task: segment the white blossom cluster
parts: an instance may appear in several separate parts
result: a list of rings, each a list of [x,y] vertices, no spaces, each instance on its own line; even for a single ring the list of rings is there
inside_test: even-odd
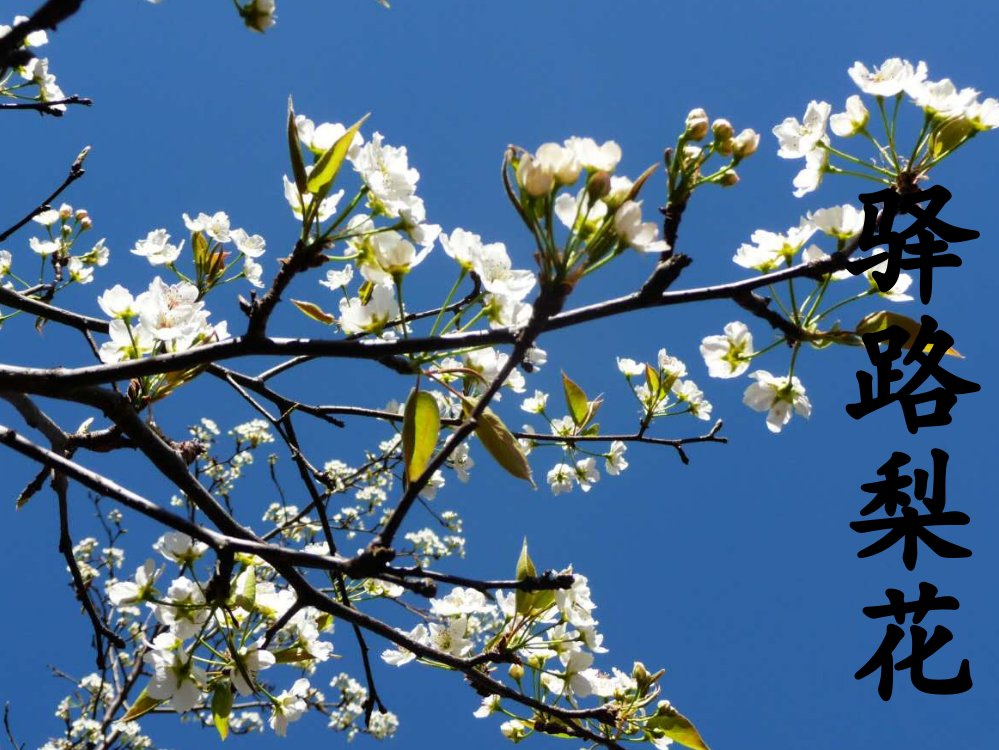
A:
[[[49,71],[49,59],[34,57],[16,69],[21,81],[16,83],[13,78],[14,71],[0,69],[0,96],[17,100],[27,100],[43,102],[58,102],[66,98],[64,93],[56,82],[56,76]],[[28,34],[22,43],[23,48],[34,48],[46,45],[49,40],[45,30],[37,30]],[[15,16],[12,26],[0,24],[0,38],[7,36],[13,28],[29,20],[26,16]],[[52,104],[51,109],[57,112],[65,112],[66,104]]]

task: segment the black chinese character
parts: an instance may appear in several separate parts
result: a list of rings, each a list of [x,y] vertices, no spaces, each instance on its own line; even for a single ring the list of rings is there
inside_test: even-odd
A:
[[[937,587],[923,581],[919,586],[920,592],[919,599],[914,602],[905,602],[903,592],[895,589],[886,589],[889,605],[871,606],[863,608],[864,614],[872,619],[893,616],[897,624],[904,624],[906,613],[914,613],[910,632],[912,643],[912,653],[894,665],[894,671],[909,669],[912,685],[920,692],[939,695],[949,695],[965,692],[972,687],[969,660],[963,659],[956,676],[942,679],[927,678],[923,673],[923,663],[953,638],[953,634],[945,627],[937,625],[928,641],[926,630],[918,625],[930,610],[958,610],[959,601],[952,596],[936,597]],[[878,689],[879,696],[886,702],[891,698],[893,684],[893,652],[904,636],[903,629],[894,624],[887,624],[884,640],[869,661],[855,673],[855,679],[859,680],[871,675],[877,668],[881,669]]]
[[[908,430],[913,435],[922,427],[947,425],[953,420],[949,412],[957,400],[957,395],[980,391],[980,385],[957,377],[940,366],[942,358],[955,342],[945,331],[938,331],[936,320],[925,314],[921,319],[922,325],[902,363],[906,365],[917,362],[920,366],[910,380],[895,393],[890,393],[890,383],[902,379],[903,372],[892,368],[892,363],[902,355],[902,348],[909,340],[910,334],[900,326],[892,325],[880,332],[863,334],[862,339],[871,362],[876,368],[878,380],[877,396],[873,395],[873,376],[862,370],[856,373],[860,391],[860,402],[846,406],[846,410],[851,417],[858,419],[895,401],[900,403]],[[941,386],[918,395],[912,395],[932,375]],[[917,415],[916,406],[933,401],[933,411],[924,415]],[[880,348],[880,342],[887,342],[887,347],[883,352]]]
[[[962,262],[958,255],[945,254],[949,242],[964,242],[980,237],[979,231],[956,227],[941,220],[937,215],[952,196],[948,190],[939,184],[925,190],[899,195],[892,187],[858,196],[864,205],[865,219],[858,246],[862,250],[868,250],[883,244],[888,246],[886,267],[884,271],[873,271],[872,277],[881,292],[888,292],[897,283],[900,270],[920,270],[920,301],[925,304],[930,301],[932,290],[932,272],[934,267],[959,267]],[[885,262],[884,254],[873,254],[869,257],[852,261],[846,266],[852,274],[858,275],[871,268]],[[894,220],[898,212],[913,214],[915,221],[902,232],[893,231]],[[884,206],[879,219],[875,204],[883,202]],[[917,256],[911,259],[902,260],[902,252]],[[917,236],[918,242],[909,244],[906,240]],[[924,209],[918,204],[929,200],[929,206]],[[941,238],[934,240],[934,233]]]

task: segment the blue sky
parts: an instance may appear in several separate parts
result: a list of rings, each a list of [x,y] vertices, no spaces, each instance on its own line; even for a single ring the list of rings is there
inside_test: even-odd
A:
[[[605,393],[604,430],[633,428],[632,404],[613,358],[651,359],[662,346],[684,361],[724,422],[729,445],[693,446],[690,466],[649,445],[630,448],[631,468],[618,478],[605,477],[589,494],[526,491],[481,459],[471,485],[450,484],[435,503],[463,514],[468,547],[463,573],[488,577],[510,575],[525,533],[539,567],[574,567],[589,576],[606,642],[606,665],[664,667],[663,695],[694,720],[712,748],[966,747],[987,748],[999,684],[994,530],[999,520],[989,469],[996,401],[992,244],[999,228],[991,197],[999,138],[985,133],[933,173],[955,196],[943,213],[948,222],[981,231],[980,240],[955,248],[965,265],[936,272],[932,303],[907,302],[908,315],[932,314],[966,357],[952,371],[983,386],[981,392],[959,398],[952,425],[908,434],[896,405],[854,422],[842,408],[856,399],[855,370],[871,368],[859,348],[803,352],[797,369],[815,408],[809,422],[797,416],[780,436],[740,401],[748,380],[710,380],[698,353],[699,340],[746,314],[727,301],[636,313],[545,336],[550,364],[528,384],[555,392],[560,367],[592,394]],[[60,304],[97,316],[96,295],[114,280],[138,290],[154,274],[127,250],[153,227],[184,235],[181,213],[227,211],[235,223],[268,238],[268,274],[297,231],[280,189],[287,156],[283,128],[287,96],[314,121],[353,121],[368,111],[388,142],[407,146],[431,220],[505,242],[517,266],[530,264],[527,236],[503,195],[498,169],[506,143],[533,148],[574,135],[616,140],[625,152],[620,171],[633,177],[662,156],[693,106],[763,133],[760,151],[743,166],[737,189],[699,191],[684,218],[678,249],[695,258],[679,289],[743,278],[730,257],[756,228],[783,231],[807,211],[853,200],[873,184],[830,177],[818,192],[796,200],[790,182],[801,163],[778,159],[771,127],[817,98],[839,110],[855,88],[845,71],[857,59],[873,65],[892,55],[928,62],[931,77],[999,94],[999,72],[991,56],[996,16],[991,4],[910,2],[896,10],[869,3],[746,5],[662,2],[398,0],[389,12],[370,0],[279,2],[279,24],[264,37],[245,31],[227,1],[87,2],[45,50],[65,92],[91,96],[96,104],[59,120],[4,114],[7,216],[17,216],[52,189],[82,146],[92,145],[86,176],[64,197],[90,211],[113,256],[94,285],[66,293]],[[52,712],[64,689],[45,664],[78,674],[90,668],[87,623],[76,611],[58,553],[54,500],[46,494],[0,524],[0,562],[7,573],[7,616],[0,619],[1,684],[21,740],[36,747],[59,728]],[[915,572],[902,567],[900,547],[863,561],[855,553],[869,542],[848,528],[869,497],[858,490],[897,449],[928,470],[931,447],[949,451],[948,508],[969,513],[972,523],[940,534],[975,553],[967,560],[942,560],[923,548]],[[891,702],[878,699],[875,676],[858,683],[852,674],[875,652],[885,627],[860,613],[892,587],[914,597],[921,580],[960,600],[958,612],[929,614],[923,626],[947,625],[955,639],[927,662],[927,676],[948,678],[967,657],[975,687],[956,697],[921,694],[898,672]],[[451,675],[411,665],[400,669],[377,663],[380,693],[404,724],[394,743],[402,747],[502,747],[497,721],[472,719],[476,696]],[[410,384],[366,366],[321,362],[279,381],[290,394],[377,407],[405,396]],[[21,364],[90,363],[78,340],[48,327],[40,340],[27,320],[17,319],[2,330],[3,362]],[[214,381],[185,387],[157,417],[175,435],[198,414],[228,427],[255,416]],[[652,260],[630,254],[579,287],[572,307],[634,290],[649,272]],[[302,421],[303,440],[324,459],[356,455],[358,444],[386,436],[363,423],[333,434]],[[170,491],[134,458],[80,458],[161,503]],[[431,306],[451,284],[453,268],[438,247],[416,276],[415,298]],[[147,727],[164,747],[202,747],[218,739],[166,719]],[[323,336],[329,332],[288,310],[274,319],[275,334]],[[293,726],[289,743],[344,742],[315,718]],[[35,469],[5,454],[0,463],[12,496]],[[132,532],[129,570],[143,558],[155,531],[138,523]],[[234,292],[212,303],[213,317],[240,327]],[[681,418],[655,428],[662,437],[696,434],[704,424]],[[357,668],[353,638],[341,627],[334,641],[348,671]],[[269,501],[262,481],[246,487],[247,519]],[[297,282],[291,295],[322,301],[327,293],[310,278]],[[660,175],[645,188],[647,215],[666,190]],[[24,232],[5,244],[19,258],[32,258]],[[779,351],[759,365],[780,374],[788,356]],[[235,741],[254,748],[279,743],[271,734]],[[918,110],[904,104],[905,128],[918,124]],[[506,397],[502,412],[519,421],[515,398]],[[763,323],[752,321],[758,343],[770,340]],[[57,409],[69,425],[81,412]],[[539,454],[535,474],[550,466]]]

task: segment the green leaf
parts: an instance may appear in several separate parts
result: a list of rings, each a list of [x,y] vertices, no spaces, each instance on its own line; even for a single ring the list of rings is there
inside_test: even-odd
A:
[[[412,482],[422,475],[435,451],[440,431],[440,415],[436,399],[428,392],[414,389],[407,400],[404,413],[402,439],[406,481]]]
[[[692,723],[675,709],[666,702],[661,702],[657,712],[646,724],[646,729],[658,737],[667,737],[689,748],[696,750],[710,750],[701,737]]]
[[[300,147],[298,130],[295,121],[295,115],[291,96],[289,96],[288,107],[287,135],[292,171],[294,178],[295,184],[300,194],[306,193],[308,179]]]
[[[880,311],[866,316],[858,323],[856,333],[860,335],[883,331],[892,325],[897,325],[908,333],[908,339],[903,345],[903,349],[910,349],[921,327],[921,323],[900,314],[888,311]],[[957,350],[950,348],[944,354],[960,358],[964,358]],[[924,351],[932,347],[928,346]]]
[[[530,465],[518,441],[494,412],[487,407],[478,420],[475,433],[486,450],[506,471],[515,477],[527,481],[536,488],[532,475]],[[472,412],[473,404],[466,399],[463,403],[466,416]]]
[[[645,364],[647,385],[652,396],[654,396],[658,394],[660,386],[660,380],[657,371],[648,364]]]
[[[332,325],[335,321],[335,316],[322,310],[319,306],[311,302],[291,299],[292,303],[304,314],[312,319],[327,325]]]
[[[516,570],[516,580],[520,581],[537,576],[537,572],[534,564],[529,555],[527,541],[525,536],[520,555],[518,559]],[[518,589],[515,593],[516,611],[520,614],[528,614],[531,610],[533,606],[535,597],[534,592],[529,592]]]
[[[585,423],[589,407],[589,403],[585,392],[562,371],[562,377],[566,402],[570,415],[577,426],[581,426]]]
[[[256,581],[255,566],[249,566],[244,578],[242,589],[237,592],[236,601],[237,605],[249,612],[253,611],[255,600]]]
[[[227,737],[229,733],[229,718],[233,703],[233,698],[231,686],[228,680],[224,680],[217,685],[213,693],[211,706],[214,725],[218,731],[223,742]]]
[[[152,698],[148,694],[146,689],[143,690],[123,717],[122,715],[121,721],[132,721],[139,718],[155,708],[163,702]]]
[[[318,160],[308,178],[307,189],[309,193],[317,193],[334,181],[345,159],[350,146],[357,132],[370,115],[369,112],[346,131]]]

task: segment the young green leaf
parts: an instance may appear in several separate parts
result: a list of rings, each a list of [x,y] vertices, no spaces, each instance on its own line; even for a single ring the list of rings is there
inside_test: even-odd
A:
[[[660,379],[657,371],[648,364],[645,365],[647,385],[650,393],[653,397],[658,394],[660,386]]]
[[[292,97],[289,95],[288,106],[287,134],[291,165],[295,184],[300,194],[306,193],[308,179],[300,147],[298,130],[295,120]]]
[[[646,729],[657,737],[667,737],[693,750],[710,750],[701,737],[692,723],[675,709],[667,703],[663,703],[652,718],[646,723]]]
[[[356,134],[360,128],[371,114],[366,114],[343,134],[318,160],[308,178],[307,186],[308,192],[315,194],[335,180]]]
[[[255,601],[256,585],[256,581],[255,566],[249,566],[243,580],[241,588],[237,593],[236,598],[236,604],[243,609],[249,612],[253,611]]]
[[[229,719],[233,703],[232,689],[228,680],[223,680],[217,685],[213,693],[211,706],[213,719],[214,724],[222,740],[225,741],[229,733]]]
[[[897,325],[908,333],[908,339],[903,345],[903,349],[910,349],[921,328],[921,323],[898,313],[887,311],[880,311],[866,316],[858,323],[856,331],[859,336],[868,333],[880,332],[893,325]],[[950,348],[944,354],[960,358],[965,358],[957,350]]]
[[[406,481],[411,483],[422,474],[434,453],[440,432],[440,415],[436,399],[428,392],[413,389],[407,401],[404,412],[402,439]]]
[[[589,403],[585,392],[563,372],[562,377],[566,402],[570,415],[577,426],[582,426],[585,422],[589,407]]]
[[[143,690],[126,713],[121,717],[121,721],[133,721],[148,713],[158,706],[162,701],[151,698],[148,694],[146,689]]]
[[[534,564],[529,555],[527,541],[525,536],[520,555],[518,559],[516,570],[516,580],[520,581],[537,576],[537,572]],[[515,593],[516,612],[520,614],[528,614],[531,610],[534,603],[535,593],[525,591],[518,589]]]
[[[304,314],[312,319],[327,325],[332,325],[335,321],[335,316],[322,310],[319,306],[311,302],[291,299],[292,303]]]
[[[475,433],[486,450],[507,472],[516,477],[527,481],[536,488],[532,475],[530,465],[518,441],[494,412],[488,407],[478,419]],[[470,413],[473,407],[472,403],[466,400],[463,404],[466,416]]]

